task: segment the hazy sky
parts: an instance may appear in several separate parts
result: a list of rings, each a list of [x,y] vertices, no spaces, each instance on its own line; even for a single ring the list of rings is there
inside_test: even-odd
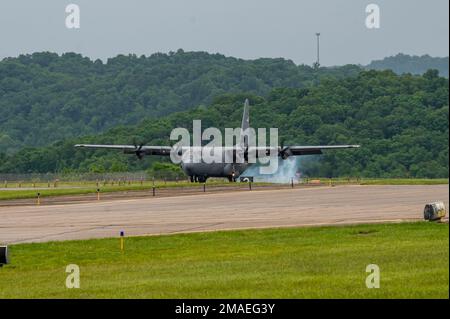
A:
[[[0,58],[38,51],[51,51],[60,53],[72,51],[94,58],[105,59],[121,53],[126,54],[130,53],[150,55],[155,52],[175,51],[179,48],[189,51],[205,51],[249,59],[261,57],[284,57],[298,63],[312,64],[315,60],[316,51],[315,32],[321,32],[321,65],[339,65],[349,63],[366,64],[372,60],[402,52],[416,55],[449,56],[449,0],[443,0],[227,0],[38,0],[0,0]],[[81,29],[67,29],[65,25],[65,7],[71,3],[79,5],[81,12]],[[365,8],[370,3],[378,4],[381,10],[380,29],[367,29],[365,23],[366,15]]]

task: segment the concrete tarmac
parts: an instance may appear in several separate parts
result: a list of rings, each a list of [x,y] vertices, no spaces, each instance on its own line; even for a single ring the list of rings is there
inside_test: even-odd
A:
[[[8,244],[27,242],[43,242],[57,240],[84,239],[110,237],[117,237],[122,229],[127,236],[166,234],[185,232],[256,228],[366,223],[423,219],[423,209],[426,203],[436,201],[444,201],[447,208],[449,204],[449,185],[364,186],[344,186],[252,191],[246,190],[157,198],[159,197],[96,201],[62,205],[22,206],[0,207],[0,243]]]

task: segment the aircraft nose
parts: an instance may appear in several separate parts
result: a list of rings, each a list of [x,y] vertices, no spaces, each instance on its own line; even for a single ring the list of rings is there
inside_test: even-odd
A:
[[[191,173],[191,169],[190,165],[185,163],[181,163],[181,167],[184,172],[188,175],[192,174]]]

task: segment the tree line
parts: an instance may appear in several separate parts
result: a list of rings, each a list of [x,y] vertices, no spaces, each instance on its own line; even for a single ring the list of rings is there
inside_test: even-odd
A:
[[[134,142],[155,145],[169,145],[170,130],[175,127],[184,127],[192,130],[192,119],[202,119],[202,127],[240,127],[244,99],[249,97],[251,105],[250,121],[252,127],[277,127],[284,145],[362,144],[361,150],[332,151],[301,162],[302,173],[309,176],[412,177],[435,178],[448,176],[448,150],[449,128],[448,79],[439,76],[438,70],[430,70],[422,75],[398,75],[391,71],[360,71],[356,76],[323,78],[312,86],[274,88],[264,95],[257,94],[251,90],[245,93],[231,93],[219,94],[212,98],[210,104],[200,104],[186,111],[178,112],[156,118],[148,117],[136,125],[119,125],[103,133],[65,139],[46,147],[38,148],[25,148],[15,154],[0,154],[0,173],[49,172],[97,172],[142,170],[168,159],[146,157],[142,160],[113,151],[74,149],[73,144],[80,143],[130,144]]]

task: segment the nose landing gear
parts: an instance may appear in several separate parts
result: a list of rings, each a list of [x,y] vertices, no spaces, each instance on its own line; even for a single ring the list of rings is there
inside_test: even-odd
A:
[[[236,177],[234,171],[231,176],[228,176],[229,183],[230,182],[236,182]]]

